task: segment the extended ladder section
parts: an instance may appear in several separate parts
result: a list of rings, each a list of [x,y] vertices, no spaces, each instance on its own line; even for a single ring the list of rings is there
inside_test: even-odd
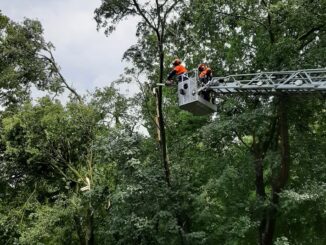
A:
[[[213,93],[214,95],[223,94],[271,94],[285,93],[292,94],[315,93],[315,92],[326,93],[326,68],[319,69],[312,69],[293,71],[269,72],[262,72],[250,74],[243,74],[231,75],[224,77],[215,77],[206,84],[202,85],[199,81],[197,75],[187,80],[182,81],[178,84],[179,94],[179,104],[180,108],[188,111],[196,115],[204,115],[216,111],[216,106],[211,98]]]
[[[206,89],[210,89],[217,93],[242,93],[259,94],[264,93],[271,94],[280,92],[285,93],[298,93],[321,92],[326,92],[326,69],[311,69],[309,70],[290,71],[274,72],[263,72],[251,74],[246,74],[232,75],[224,77],[215,77],[206,85],[199,89],[199,92]]]

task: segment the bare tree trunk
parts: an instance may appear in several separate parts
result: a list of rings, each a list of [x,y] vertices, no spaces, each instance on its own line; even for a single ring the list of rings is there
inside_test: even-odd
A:
[[[278,194],[277,194],[273,192],[272,197],[272,203],[271,205],[267,211],[265,221],[266,219],[265,225],[262,236],[262,245],[272,245],[273,243],[273,239],[276,223],[276,215],[277,211],[276,207],[279,203],[279,199]]]
[[[80,219],[80,217],[76,215],[74,215],[74,220],[77,233],[79,240],[79,244],[82,245],[86,245],[85,240],[83,235],[83,231]]]
[[[287,107],[288,99],[287,95],[280,95],[279,112],[279,142],[281,157],[281,159],[278,176],[273,180],[272,187],[272,194],[271,205],[269,209],[266,214],[266,222],[263,234],[262,235],[262,245],[273,245],[273,238],[275,230],[276,225],[276,221],[277,207],[279,204],[279,195],[282,190],[285,186],[288,180],[289,176],[290,153],[289,136],[289,130],[287,112]]]
[[[273,179],[272,184],[271,205],[263,210],[258,231],[258,244],[263,245],[269,245],[273,244],[273,240],[276,223],[277,206],[279,205],[279,194],[285,185],[288,179],[290,158],[289,139],[288,127],[287,110],[287,103],[288,101],[286,95],[279,96],[278,113],[274,121],[270,124],[270,129],[266,135],[258,140],[257,139],[255,134],[253,134],[253,143],[251,147],[251,152],[254,158],[255,178],[256,196],[260,202],[264,202],[267,198],[265,189],[264,176],[264,167],[263,162],[267,151],[272,142],[275,141],[279,146],[281,157],[279,168],[279,171]],[[278,132],[275,138],[276,125],[278,121]]]
[[[276,193],[279,193],[286,184],[288,180],[289,174],[290,155],[289,134],[289,130],[287,112],[287,105],[289,100],[288,99],[287,95],[282,95],[281,97],[280,95],[279,116],[280,120],[279,124],[280,132],[280,140],[281,160],[281,164],[280,169],[279,176],[276,182],[274,182],[274,189]]]
[[[258,152],[256,152],[254,162],[255,160],[255,170],[256,180],[255,178],[256,192],[257,196],[263,200],[264,200],[266,195],[265,192],[264,180],[263,169],[263,160],[261,154]]]
[[[266,197],[265,187],[264,183],[263,164],[263,159],[261,153],[260,153],[257,145],[254,145],[254,154],[255,172],[256,180],[255,178],[256,194],[257,198],[258,196],[259,202],[264,202]],[[263,235],[266,224],[265,212],[264,214],[263,212],[262,218],[260,222],[258,233],[258,238],[259,244],[264,244],[262,243],[263,239]]]
[[[93,218],[93,214],[91,208],[88,208],[87,213],[87,220],[88,218],[85,237],[86,243],[84,244],[89,245],[94,245],[94,235]]]
[[[164,121],[163,108],[163,99],[162,86],[158,86],[157,100],[158,116],[160,139],[160,145],[162,157],[163,167],[164,165],[165,177],[168,186],[171,187],[170,175],[170,171],[168,158],[167,149],[166,137]],[[160,71],[159,82],[163,84],[163,76],[164,62],[164,58],[163,45],[162,40],[159,40]]]

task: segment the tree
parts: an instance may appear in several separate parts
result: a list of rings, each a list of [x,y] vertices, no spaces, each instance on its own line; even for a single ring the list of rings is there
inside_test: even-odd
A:
[[[158,62],[159,69],[158,70],[159,75],[158,80],[159,83],[163,83],[164,75],[164,48],[166,36],[166,28],[171,18],[175,15],[177,10],[184,4],[182,0],[164,1],[156,0],[155,3],[149,2],[145,2],[143,3],[137,0],[113,1],[103,1],[102,5],[95,11],[96,16],[95,18],[99,27],[103,27],[106,28],[106,33],[111,33],[114,29],[116,24],[128,16],[138,16],[142,19],[138,24],[137,35],[144,37],[147,35],[154,35],[156,47],[152,57],[145,57],[146,61],[145,64]],[[164,166],[166,181],[169,186],[171,185],[170,180],[170,171],[167,153],[166,135],[165,131],[162,102],[163,104],[162,91],[162,87],[159,87],[157,93],[158,123],[160,138],[160,145],[162,156],[162,161]],[[153,67],[153,64],[148,67],[144,67],[146,69]]]
[[[206,59],[219,74],[228,73],[242,73],[263,70],[285,70],[322,67],[326,60],[320,57],[319,53],[325,53],[325,17],[324,13],[326,5],[323,1],[259,1],[238,1],[230,2],[222,1],[193,1],[191,6],[181,14],[182,18],[172,24],[173,28],[182,31],[187,25],[187,33],[192,33],[185,40],[181,39],[176,48],[183,46],[190,55],[190,60]],[[237,108],[226,113],[244,120],[230,122],[231,128],[224,128],[233,131],[234,137],[244,144],[252,155],[255,171],[256,197],[270,204],[262,209],[258,239],[260,244],[272,244],[275,230],[280,195],[289,180],[291,156],[290,147],[290,138],[291,126],[290,122],[295,123],[288,116],[291,112],[295,98],[285,95],[281,95],[273,98],[253,96],[241,99],[232,106]],[[276,163],[272,164],[272,174],[268,170],[268,160],[270,152],[274,152],[274,159]],[[230,110],[227,102],[220,107]],[[251,141],[247,142],[243,140],[250,135]],[[312,100],[311,96],[305,99]],[[199,46],[202,54],[198,52]],[[221,123],[218,118],[217,123]],[[180,39],[176,38],[176,42]]]
[[[92,146],[98,129],[97,124],[100,117],[93,108],[79,103],[70,103],[64,108],[58,101],[54,102],[47,97],[40,99],[37,105],[26,104],[15,113],[7,116],[3,119],[3,127],[1,131],[1,142],[5,146],[0,164],[1,172],[1,184],[6,189],[3,201],[9,205],[12,201],[11,207],[16,210],[8,219],[20,219],[19,238],[28,244],[35,239],[43,242],[56,241],[61,241],[64,234],[74,231],[71,237],[72,241],[78,237],[82,244],[91,244],[94,239],[92,222],[93,216],[90,210],[91,198],[81,193],[80,188],[88,184],[88,179],[92,181]],[[56,227],[62,218],[66,227],[60,230],[50,238],[42,223],[47,223]],[[53,215],[44,217],[45,212]],[[69,206],[64,205],[71,202]]]
[[[124,98],[114,86],[98,89],[82,103],[73,99],[64,105],[48,96],[34,102],[16,103],[15,110],[5,107],[1,115],[0,142],[0,244],[7,244],[255,244],[326,244],[324,229],[326,222],[325,210],[326,196],[326,142],[325,138],[326,124],[325,101],[323,96],[313,95],[288,96],[268,95],[231,96],[225,95],[218,96],[218,112],[212,116],[196,117],[178,108],[175,89],[163,89],[164,127],[169,148],[169,168],[172,174],[168,177],[162,169],[154,134],[156,126],[153,122],[155,98],[150,93],[153,83],[141,83],[142,92],[133,98]],[[165,66],[174,55],[185,57],[187,65],[195,66],[203,61],[209,61],[216,74],[223,74],[261,70],[291,69],[316,67],[325,65],[325,29],[318,26],[324,22],[324,4],[320,1],[274,1],[270,2],[209,0],[203,1],[194,0],[185,5],[180,1],[168,15],[164,32],[163,55]],[[175,1],[151,1],[146,3],[138,1],[105,1],[97,11],[100,25],[108,21],[108,31],[124,17],[136,15],[140,18],[137,44],[126,51],[124,57],[135,64],[126,74],[139,82],[139,76],[145,75],[151,81],[160,81],[160,59],[157,34],[150,25],[159,26],[157,21]],[[144,135],[135,130],[141,117],[151,136]],[[17,64],[25,57],[22,50],[9,64]],[[51,64],[46,58],[44,50],[36,56]],[[32,84],[29,73],[21,73]],[[161,6],[158,19],[156,6]],[[149,18],[148,24],[140,12]],[[18,44],[17,50],[28,41]],[[19,94],[20,88],[12,91]],[[299,50],[301,43],[306,46]]]
[[[31,85],[38,89],[57,93],[62,92],[64,87],[71,91],[80,101],[80,97],[74,89],[70,87],[60,72],[58,66],[55,61],[52,51],[55,47],[50,43],[45,41],[43,37],[43,30],[39,21],[25,19],[22,24],[16,23],[0,13],[0,97],[0,101],[3,106],[7,106],[13,104],[21,103],[29,98]]]

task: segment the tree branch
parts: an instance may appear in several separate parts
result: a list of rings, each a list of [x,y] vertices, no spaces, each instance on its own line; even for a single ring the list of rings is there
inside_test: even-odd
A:
[[[310,39],[305,41],[304,43],[303,41],[299,48],[299,51],[301,51],[312,42],[316,39],[314,38],[310,38]]]
[[[250,17],[242,15],[232,14],[227,13],[218,11],[217,14],[221,14],[222,15],[234,17],[239,18],[245,19],[258,24],[262,26],[267,30],[268,30],[268,27],[263,23],[258,21],[258,20],[250,18]]]
[[[147,11],[145,11],[140,8],[139,4],[136,0],[132,0],[135,7],[139,14],[140,15],[141,15],[147,24],[156,32],[158,31],[157,27],[154,26],[152,22],[150,22],[146,15],[143,13]]]
[[[309,30],[303,34],[299,37],[296,39],[302,41],[310,35],[314,33],[315,31],[322,30],[320,29],[324,26],[323,25],[319,25],[319,26],[314,27]]]
[[[164,24],[165,26],[166,22],[167,16],[173,9],[181,0],[176,0],[166,11],[163,18]],[[164,4],[165,6],[166,1]]]
[[[267,4],[265,0],[263,0],[261,1],[266,8],[268,7]]]
[[[40,54],[40,56],[49,61],[54,68],[56,72],[59,76],[61,80],[61,81],[70,92],[74,94],[77,98],[79,102],[82,102],[81,96],[76,92],[76,90],[69,86],[65,79],[59,70],[59,68],[58,68],[53,55],[51,51],[50,50],[46,50],[49,54],[51,58],[50,58],[45,55]]]
[[[251,149],[251,148],[248,144],[244,142],[242,138],[238,133],[236,130],[233,130],[236,135],[245,147],[249,149],[250,151]]]
[[[159,30],[160,26],[161,19],[160,12],[160,6],[158,1],[160,0],[155,0],[156,6],[157,21],[157,27]]]

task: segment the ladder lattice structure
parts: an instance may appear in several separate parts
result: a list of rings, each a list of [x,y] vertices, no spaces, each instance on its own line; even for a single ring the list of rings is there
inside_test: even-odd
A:
[[[220,94],[264,94],[268,95],[279,94],[287,94],[322,93],[326,93],[326,68],[322,68],[320,69],[313,69],[293,71],[269,72],[264,72],[249,74],[240,74],[223,77],[214,77],[207,83],[203,85],[201,81],[199,81],[197,72],[194,76],[189,76],[181,80],[178,84],[178,93],[179,107],[196,115],[206,115],[217,111],[217,106],[214,102],[214,97],[216,98]]]
[[[204,90],[212,90],[218,94],[239,93],[262,94],[287,93],[304,93],[319,92],[326,93],[326,68],[322,68],[320,69],[310,69],[294,71],[268,72],[262,72],[250,74],[243,74],[231,75],[224,77],[215,77],[206,84],[198,89],[198,93]]]

